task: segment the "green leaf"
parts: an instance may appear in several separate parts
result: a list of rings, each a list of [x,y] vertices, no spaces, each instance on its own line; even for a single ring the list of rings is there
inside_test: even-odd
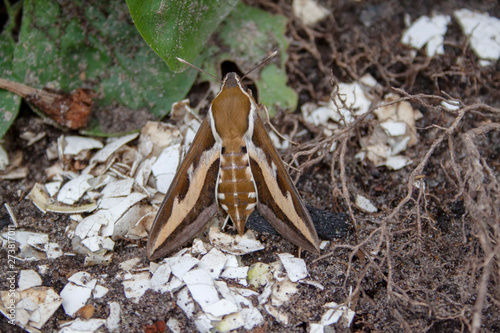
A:
[[[288,46],[288,42],[285,36],[287,20],[286,16],[274,15],[260,9],[248,6],[240,2],[226,19],[221,26],[219,36],[223,44],[227,45],[231,51],[231,55],[234,61],[245,62],[252,65],[261,60],[271,52],[279,49],[280,67],[284,67],[287,57],[286,50]]]
[[[99,118],[99,111],[111,104],[134,110],[146,108],[156,116],[163,117],[168,113],[173,102],[180,100],[187,94],[196,76],[196,72],[190,71],[179,74],[173,73],[163,61],[149,48],[135,28],[130,18],[126,4],[119,1],[104,2],[95,0],[89,1],[76,0],[71,2],[47,0],[24,0],[23,17],[19,41],[14,52],[14,73],[23,83],[40,88],[46,86],[67,91],[80,87],[91,87],[99,93],[95,117]],[[98,124],[86,130],[95,134],[100,132]]]
[[[272,65],[265,68],[261,71],[261,77],[259,81],[259,86],[260,102],[272,108],[277,106],[283,109],[292,110],[296,108],[298,101],[298,97],[294,90],[286,85],[287,78],[285,70],[280,70],[276,65]],[[270,111],[270,115],[273,117],[274,113]]]
[[[9,2],[5,2],[9,18],[4,27],[4,29],[0,35],[0,77],[6,79],[15,80],[12,74],[12,62],[15,45],[15,42],[12,36],[12,31],[14,27],[15,17],[20,8],[20,3],[18,3],[14,6],[10,6]],[[21,100],[18,96],[5,90],[0,89],[0,139],[4,136],[14,121],[18,114]]]
[[[173,71],[181,71],[186,67],[174,58],[179,57],[192,63],[204,46],[209,37],[217,28],[220,23],[235,6],[238,0],[200,0],[196,1],[190,0],[127,0],[131,15],[137,28],[145,40],[160,57],[165,60]]]

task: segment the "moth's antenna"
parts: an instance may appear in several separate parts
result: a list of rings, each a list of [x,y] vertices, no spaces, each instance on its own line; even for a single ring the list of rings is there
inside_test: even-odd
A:
[[[197,70],[214,78],[218,80],[218,79],[215,75],[211,74],[204,70],[186,61],[185,60],[178,57],[175,58],[182,63],[191,67]]]
[[[243,76],[241,79],[242,80],[249,74],[258,68],[262,66],[270,60],[279,53],[277,52],[279,51],[274,51],[258,64],[245,74]]]

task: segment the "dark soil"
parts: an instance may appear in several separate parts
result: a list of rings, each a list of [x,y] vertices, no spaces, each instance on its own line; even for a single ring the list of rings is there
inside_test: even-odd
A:
[[[425,115],[417,124],[418,144],[405,152],[415,163],[398,171],[391,171],[353,158],[359,150],[359,138],[373,129],[374,116],[370,114],[331,137],[325,138],[319,130],[304,124],[299,113],[280,115],[273,121],[281,132],[290,131],[296,125],[311,130],[309,140],[283,157],[287,162],[295,158],[301,163],[302,176],[298,180],[297,187],[307,203],[322,209],[349,213],[354,226],[348,235],[335,241],[318,257],[303,252],[311,278],[325,286],[324,292],[305,284],[284,309],[291,314],[290,327],[283,327],[267,314],[266,324],[254,332],[307,332],[310,322],[318,322],[325,310],[322,306],[327,302],[348,303],[356,313],[350,331],[415,332],[500,332],[500,62],[482,68],[456,22],[452,20],[446,36],[445,54],[428,59],[422,49],[412,58],[410,48],[400,43],[406,14],[414,21],[421,16],[436,13],[452,15],[455,9],[468,8],[500,17],[500,6],[497,1],[319,1],[334,14],[314,27],[306,27],[292,15],[291,1],[245,1],[268,11],[290,17],[287,34],[291,41],[287,66],[290,85],[299,93],[299,105],[311,101],[327,101],[336,82],[352,82],[369,72],[382,86],[384,94],[400,89],[399,94]],[[50,233],[50,240],[61,245],[65,252],[71,252],[71,242],[65,235],[65,228],[70,222],[67,216],[59,214],[43,214],[25,197],[36,182],[44,183],[47,179],[44,170],[51,165],[44,151],[63,133],[59,130],[43,124],[26,107],[3,141],[10,155],[20,151],[23,155],[23,165],[29,168],[28,176],[21,180],[0,182],[0,232],[5,232],[9,219],[3,203],[11,205],[21,229]],[[110,291],[103,299],[91,300],[96,309],[95,318],[107,318],[109,302],[118,301],[127,320],[122,320],[122,331],[139,332],[156,321],[176,317],[186,332],[196,329],[169,295],[148,291],[138,304],[125,299],[120,281],[106,278]],[[112,277],[119,271],[116,264],[133,257],[141,257],[147,266],[144,241],[135,242],[117,242],[112,265],[83,267],[83,256],[17,263],[19,269],[36,269],[39,264],[49,264],[51,274],[44,276],[43,286],[53,287],[59,293],[72,273],[84,270],[94,275],[107,274]],[[242,257],[245,264],[276,261],[278,250],[297,254],[297,248],[279,236],[260,234],[259,238],[266,246],[266,250]],[[357,193],[368,197],[380,210],[375,214],[363,213],[352,204]],[[44,327],[43,332],[59,331],[59,323],[70,319],[60,307]],[[446,98],[446,94],[462,100],[464,107],[453,112],[441,108],[439,96]],[[30,147],[18,136],[29,129],[34,132],[46,131],[47,135]],[[0,327],[1,332],[23,332],[21,328],[13,327],[1,316]],[[312,147],[325,152],[320,159],[313,159],[313,154],[306,154]],[[0,290],[7,290],[6,272],[1,270]],[[7,267],[7,251],[0,249],[1,267]],[[326,153],[334,139],[339,142],[336,153]],[[417,180],[426,186],[414,187]]]

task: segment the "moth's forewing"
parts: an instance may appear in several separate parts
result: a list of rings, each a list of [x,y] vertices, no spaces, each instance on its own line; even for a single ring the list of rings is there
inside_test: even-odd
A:
[[[257,187],[258,199],[257,209],[271,224],[282,236],[291,242],[315,254],[319,254],[319,239],[311,219],[292,181],[271,141],[263,123],[256,112],[254,122],[254,130],[252,140],[248,144],[248,151],[250,158],[250,164],[253,176]]]
[[[208,116],[202,123],[188,152],[176,174],[156,217],[149,235],[147,246],[147,252],[149,259],[154,260],[162,257],[180,247],[193,238],[214,215],[218,210],[218,205],[215,197],[220,157],[220,145],[216,143],[211,130],[210,120]]]

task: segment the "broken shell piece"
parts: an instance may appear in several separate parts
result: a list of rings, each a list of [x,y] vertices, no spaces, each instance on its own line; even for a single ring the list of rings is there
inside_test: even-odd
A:
[[[139,239],[147,236],[147,232],[152,224],[154,218],[156,214],[157,209],[151,206],[151,205],[139,203],[134,205],[115,222],[112,237],[115,240],[119,238]]]
[[[284,140],[277,135],[274,131],[269,131],[268,134],[272,142],[274,147],[279,150],[285,150],[289,148],[289,141],[285,140]],[[282,135],[287,139],[288,139],[288,136],[286,135]]]
[[[356,197],[356,201],[355,203],[357,207],[367,212],[374,213],[378,211],[378,210],[370,201],[370,200],[363,196],[358,194]]]
[[[377,144],[371,145],[365,147],[366,152],[361,152],[356,155],[357,158],[364,159],[365,157],[371,161],[376,166],[381,166],[386,165],[386,162],[392,157],[398,157],[396,156],[391,156],[391,148],[383,144]],[[397,166],[395,165],[391,165],[391,168]],[[403,167],[404,165],[400,166]]]
[[[156,182],[158,191],[162,193],[166,193],[175,175],[180,161],[181,155],[181,144],[175,144],[165,148],[151,168],[153,174],[156,178]]]
[[[125,271],[127,272],[132,270],[141,260],[138,258],[134,258],[130,259],[120,263],[119,265],[120,269]]]
[[[17,179],[21,179],[26,177],[28,173],[28,168],[22,165],[23,163],[23,153],[21,150],[17,150],[14,154],[11,154],[11,159],[5,160],[6,156],[4,154],[4,159],[2,163],[6,164],[5,165],[5,170],[0,170],[0,179],[12,180]],[[4,163],[7,162],[7,164]]]
[[[65,184],[60,190],[57,197],[57,201],[70,205],[72,205],[82,197],[86,191],[92,187],[89,182],[89,180],[94,178],[93,176],[86,174],[82,174],[76,178],[71,180]]]
[[[182,132],[184,136],[183,144],[186,149],[190,147],[192,143],[201,124],[201,122],[196,118],[194,118],[189,121],[185,126],[186,128],[182,130]]]
[[[166,324],[169,329],[174,333],[182,333],[182,330],[180,322],[174,318],[170,317],[172,318],[169,318]]]
[[[413,163],[410,159],[404,156],[396,155],[398,156],[391,156],[387,158],[384,164],[384,165],[390,169],[394,170],[398,170],[404,167]]]
[[[405,122],[394,122],[388,121],[380,124],[380,125],[389,136],[400,136],[406,134],[407,130],[407,126]]]
[[[95,289],[94,288],[97,282],[97,280],[92,278],[91,274],[86,272],[78,272],[74,274],[69,278],[68,277],[68,281],[80,286],[83,286],[91,289]]]
[[[113,242],[110,238],[99,236],[92,236],[94,237],[89,237],[82,240],[82,244],[86,246],[89,250],[93,252],[97,252],[103,249],[106,250],[113,250],[114,246],[114,240]]]
[[[92,288],[82,287],[70,282],[65,286],[61,292],[61,296],[63,300],[62,304],[65,312],[69,316],[73,316],[81,307],[85,305],[90,297],[92,292]]]
[[[170,114],[171,119],[176,123],[183,138],[183,143],[184,147],[188,148],[191,144],[201,124],[201,122],[196,114],[194,113],[189,104],[189,100],[186,99],[172,104],[172,110]]]
[[[18,290],[20,291],[34,287],[42,285],[42,281],[40,277],[34,270],[30,269],[31,270],[21,270],[20,272],[18,284]]]
[[[461,105],[461,104],[459,101],[455,100],[448,100],[446,101],[442,101],[441,104],[443,107],[450,111],[455,111],[460,109]]]
[[[119,324],[121,320],[121,316],[120,315],[121,311],[120,304],[119,302],[112,302],[110,303],[109,304],[109,315],[107,319],[106,320],[106,325],[107,329],[111,332],[118,332],[119,330]]]
[[[96,285],[93,291],[92,292],[92,297],[95,298],[101,298],[105,296],[109,290],[109,289],[105,287],[100,285]]]
[[[87,257],[85,257],[84,263],[84,267],[86,267],[94,265],[100,265],[104,266],[110,264],[113,256],[113,253],[87,253]]]
[[[214,327],[213,327],[212,323],[212,319],[207,316],[209,315],[203,314],[199,314],[194,321],[195,325],[199,332],[206,333],[207,333],[211,332]]]
[[[322,284],[316,281],[311,280],[307,279],[303,279],[299,281],[301,283],[310,285],[315,287],[319,289],[320,290],[324,290],[325,288]]]
[[[16,300],[16,324],[17,324],[30,332],[39,332],[38,330],[45,324],[62,303],[62,300],[56,292],[52,288],[40,286],[41,287],[35,287],[21,291],[17,294],[16,298],[12,298],[9,291],[0,291],[0,310],[7,318],[11,318],[9,309],[12,309],[12,300]]]
[[[184,312],[188,318],[192,319],[194,317],[195,309],[195,305],[193,299],[190,297],[189,290],[186,286],[177,293],[176,303]]]
[[[219,249],[213,248],[205,255],[203,257],[198,264],[198,267],[206,270],[213,279],[217,279],[222,271],[226,263],[227,259],[226,255],[223,254]]]
[[[20,230],[15,232],[16,243],[20,244],[19,245],[19,252],[16,257],[23,258],[33,260],[46,259],[46,254],[37,249],[42,248],[48,241],[48,234],[39,234]],[[2,238],[6,240],[13,237],[10,235],[6,232],[2,234]],[[36,248],[32,248],[31,244],[35,244]],[[9,243],[8,242],[4,242],[4,246]],[[35,242],[40,242],[36,245]]]
[[[30,131],[28,131],[20,134],[19,137],[23,139],[24,140],[28,141],[26,145],[29,146],[33,145],[35,143],[41,139],[46,136],[46,132],[34,133]]]
[[[148,236],[148,232],[151,228],[158,209],[155,207],[147,205],[141,205],[141,208],[145,208],[145,212],[141,213],[142,215],[137,221],[135,225],[129,229],[125,237],[129,239],[140,239],[144,238]],[[116,223],[120,222],[121,218],[118,222]]]
[[[9,164],[9,160],[8,155],[4,148],[0,145],[0,171],[4,171]]]
[[[175,127],[169,124],[158,122],[148,121],[141,130],[138,146],[138,151],[145,157],[153,156],[158,157],[165,148],[172,145],[173,143],[180,142],[181,138],[179,130]]]
[[[45,188],[50,197],[52,197],[57,194],[62,184],[62,182],[60,181],[56,181],[54,182],[46,183],[45,186]]]
[[[106,161],[109,157],[124,145],[129,142],[135,139],[140,133],[135,133],[128,135],[117,138],[108,139],[108,143],[91,158],[88,166],[81,172],[84,174],[88,174],[98,163],[102,163]]]
[[[286,279],[273,285],[272,289],[271,300],[271,305],[278,307],[289,301],[292,295],[298,292],[297,284],[293,283],[288,279]]]
[[[322,106],[318,107],[315,103],[308,102],[301,107],[301,111],[304,118],[307,122],[312,124],[316,126],[324,125],[333,117],[332,110],[326,106]]]
[[[199,238],[195,238],[193,241],[191,251],[194,254],[198,254],[205,255],[207,252],[207,250],[203,241],[202,242]]]
[[[45,251],[47,255],[47,259],[55,259],[62,256],[63,254],[63,252],[61,248],[58,243],[49,242],[45,247]]]
[[[384,91],[383,90],[383,86],[377,82],[375,78],[369,73],[365,73],[359,80],[359,81],[362,85],[366,87],[374,90],[378,92]]]
[[[278,255],[287,273],[288,278],[293,282],[296,282],[307,277],[308,275],[307,269],[304,259],[296,258],[292,255],[288,253],[282,253]]]
[[[69,206],[61,204],[53,203],[50,199],[48,194],[44,188],[42,184],[36,183],[30,192],[28,197],[38,209],[44,213],[48,211],[52,212],[70,214],[76,214],[86,212],[91,212],[97,208],[97,204],[95,203],[84,204],[79,206]]]
[[[189,253],[184,255],[175,257],[168,259],[167,264],[170,265],[173,275],[180,279],[184,279],[184,275],[188,273],[192,268],[198,264],[200,260],[191,256]]]
[[[10,205],[6,202],[5,201],[4,206],[10,218],[10,220],[15,227],[17,228],[18,226],[17,219]]]
[[[345,328],[349,327],[352,322],[353,318],[354,318],[355,312],[350,309],[345,305],[340,305],[334,302],[330,302],[323,306],[329,309],[322,317],[320,323],[325,326],[331,325],[338,322],[342,322],[343,327]]]
[[[312,26],[326,18],[329,14],[329,10],[320,5],[314,0],[294,0],[292,5],[293,11],[295,16],[301,20],[305,25]]]
[[[226,299],[222,299],[205,307],[204,310],[207,313],[215,317],[220,317],[225,316],[229,314],[234,313],[238,311],[238,307],[234,303],[229,301]]]
[[[491,16],[486,13],[480,13],[471,11],[468,9],[461,9],[455,11],[453,15],[457,20],[463,32],[470,40],[471,47],[475,54],[481,59],[496,60],[500,58],[500,19],[496,17]],[[487,65],[491,64],[488,62],[481,62],[481,64]]]
[[[95,318],[87,320],[83,320],[78,318],[73,321],[68,322],[60,325],[62,329],[58,333],[64,333],[87,332],[95,332],[101,327],[106,324],[106,319],[101,319]]]
[[[289,315],[285,312],[278,309],[269,304],[265,304],[264,307],[267,312],[279,322],[287,326],[289,322]]]
[[[255,239],[253,232],[249,230],[242,236],[237,235],[233,236],[226,234],[222,232],[217,228],[211,226],[209,234],[210,243],[225,252],[237,255],[245,254],[261,250],[265,248],[260,242]]]
[[[24,167],[18,167],[14,168],[12,166],[8,168],[4,174],[0,174],[0,179],[5,180],[16,180],[26,178],[28,174],[28,168],[23,166]]]
[[[333,110],[334,112],[332,120],[343,123],[344,121],[348,123],[352,122],[354,120],[353,115],[358,116],[364,114],[369,111],[370,105],[371,107],[373,97],[366,93],[362,85],[356,82],[350,84],[344,83],[338,83],[338,89],[332,100],[330,100],[329,108]]]
[[[64,140],[63,147],[64,145],[63,154],[66,155],[78,155],[81,151],[95,149],[99,149],[103,148],[103,144],[99,141],[95,139],[91,138],[76,136],[63,136]]]
[[[221,276],[221,277],[229,279],[246,279],[248,275],[248,271],[249,267],[247,266],[243,266],[245,267],[229,267],[225,269]]]
[[[171,274],[171,269],[170,265],[166,264],[162,264],[155,270],[154,274],[151,279],[151,287],[154,291],[165,292],[167,291],[170,278]]]
[[[109,182],[102,191],[101,193],[103,198],[114,197],[119,197],[128,196],[132,191],[132,187],[134,183],[134,179],[132,178],[124,178],[126,179],[116,180],[118,181]]]
[[[149,178],[152,172],[152,167],[156,161],[157,157],[151,157],[151,158],[143,160],[139,165],[137,171],[135,175],[135,184],[140,187],[140,188],[145,190],[146,186],[148,183]],[[154,195],[154,193],[151,193],[150,196]]]
[[[185,282],[193,298],[202,308],[205,312],[206,307],[219,301],[218,294],[213,281],[209,274],[205,270],[201,269],[195,269],[186,273],[183,277],[184,282]]]
[[[403,34],[401,41],[402,43],[407,44],[415,48],[419,49],[426,45],[427,56],[431,57],[437,54],[444,54],[444,49],[443,44],[445,35],[447,30],[447,26],[451,20],[450,16],[446,15],[438,15],[431,17],[423,16],[416,20]]]
[[[361,138],[360,142],[363,150],[355,156],[361,159],[367,158],[376,166],[385,166],[390,169],[397,170],[412,163],[411,159],[397,155],[404,151],[409,147],[417,143],[417,139],[415,122],[422,117],[421,113],[413,108],[407,101],[394,102],[399,100],[400,96],[396,94],[387,94],[384,99],[384,103],[389,104],[378,107],[374,112],[377,116],[380,122],[374,129],[372,135]]]
[[[89,274],[84,272],[78,272],[68,279],[70,281],[62,290],[60,295],[63,300],[62,304],[66,314],[72,317],[79,309],[85,305],[87,301],[91,296],[92,291],[96,284],[97,280],[88,281]]]
[[[400,135],[410,135],[410,140],[407,146],[412,146],[416,144],[417,140],[415,126],[415,122],[423,117],[419,110],[414,109],[410,103],[406,101],[401,101],[397,103],[392,103],[400,99],[399,95],[391,93],[386,95],[384,98],[384,103],[391,103],[391,104],[379,107],[374,112],[381,123],[402,122],[406,123],[407,127],[407,132]]]
[[[313,104],[305,104],[301,109],[304,119],[308,122],[317,126],[323,126],[328,129],[327,134],[331,135],[332,131],[336,129],[338,125],[329,124],[328,121],[331,120],[337,123],[350,123],[354,121],[355,117],[364,114],[368,112],[374,98],[366,91],[368,89],[357,82],[349,84],[345,83],[339,83],[336,90],[332,93],[332,97],[327,106],[322,106],[315,108]]]
[[[76,236],[83,240],[87,237],[90,237],[98,235],[101,228],[104,224],[108,224],[111,219],[111,215],[108,210],[100,210],[95,213],[86,217],[77,225],[75,229],[74,236]]]
[[[250,308],[243,308],[240,312],[243,318],[244,323],[244,327],[246,330],[250,330],[255,327],[262,325],[264,322],[264,318],[257,308],[252,307]]]
[[[79,223],[75,230],[75,234],[81,238],[89,237],[99,235],[100,231],[100,236],[109,237],[113,235],[115,223],[132,207],[145,198],[146,198],[146,195],[134,192],[124,198],[112,198],[106,200],[117,199],[109,209],[102,209],[84,219],[83,221]],[[104,200],[100,203],[104,202]]]
[[[226,316],[220,321],[213,322],[213,325],[216,330],[222,332],[228,332],[239,328],[242,327],[245,323],[241,313],[237,312]]]
[[[133,274],[127,273],[124,278],[122,284],[124,288],[125,296],[130,299],[135,303],[138,303],[143,294],[151,287],[150,280],[150,272],[142,272],[138,274]]]

